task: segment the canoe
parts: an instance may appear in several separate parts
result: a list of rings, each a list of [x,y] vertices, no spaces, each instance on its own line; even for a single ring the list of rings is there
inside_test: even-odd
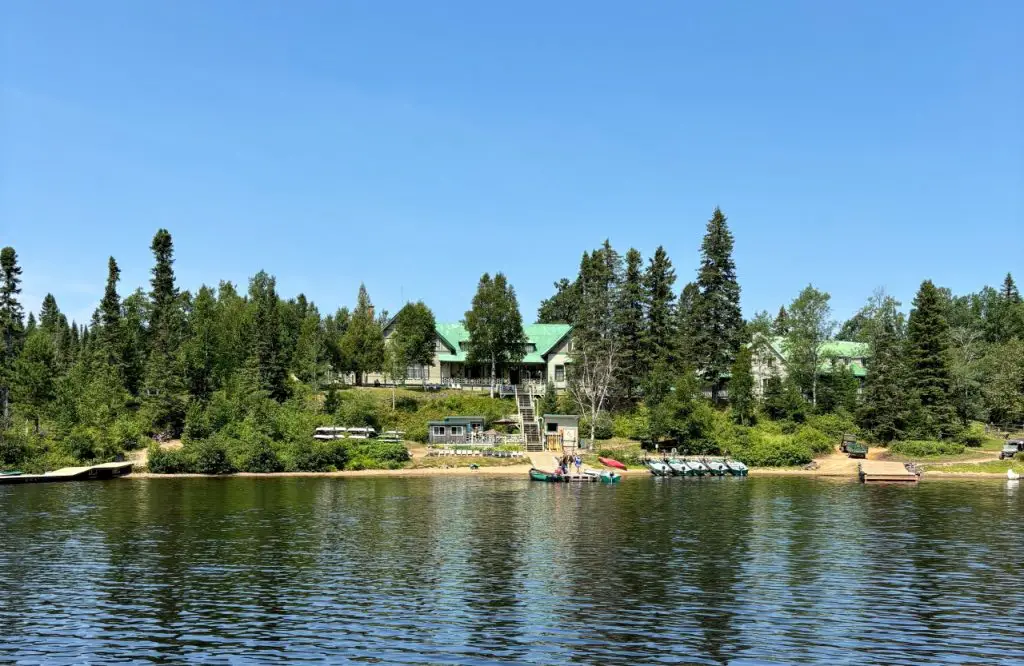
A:
[[[0,472],[0,476],[18,476],[23,474],[23,472],[19,470],[13,470],[9,471],[4,471]]]
[[[606,466],[615,468],[625,470],[627,469],[626,465],[614,459],[610,458],[602,457],[597,458],[602,464]]]
[[[561,482],[565,479],[560,475],[550,472],[546,472],[532,467],[529,472],[531,480],[546,482]]]

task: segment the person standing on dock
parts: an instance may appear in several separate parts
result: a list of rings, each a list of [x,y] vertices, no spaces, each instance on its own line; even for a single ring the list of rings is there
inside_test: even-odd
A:
[[[573,462],[576,468],[576,474],[579,475],[581,474],[581,469],[582,461],[580,455],[577,453],[574,457]]]

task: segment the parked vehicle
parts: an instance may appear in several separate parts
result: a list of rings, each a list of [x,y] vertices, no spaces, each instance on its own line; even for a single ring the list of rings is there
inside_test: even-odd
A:
[[[1009,439],[1005,441],[1000,453],[1000,460],[1005,459],[1012,459],[1017,453],[1024,452],[1024,439]]]

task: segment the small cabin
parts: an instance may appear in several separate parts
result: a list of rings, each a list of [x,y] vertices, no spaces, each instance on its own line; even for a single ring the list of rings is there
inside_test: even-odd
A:
[[[544,414],[542,418],[542,430],[547,448],[553,451],[572,451],[580,446],[579,431],[579,415]]]
[[[474,437],[481,435],[484,431],[484,416],[450,416],[438,421],[428,421],[428,444],[460,444],[465,443]]]

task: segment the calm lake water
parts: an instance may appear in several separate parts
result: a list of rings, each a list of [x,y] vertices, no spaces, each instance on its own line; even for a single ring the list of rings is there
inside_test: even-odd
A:
[[[618,486],[565,487],[509,478],[233,479],[165,479],[0,487],[0,659],[50,663],[91,661],[240,662],[360,661],[376,663],[810,663],[814,664],[1024,663],[1023,493],[1004,482],[926,481],[915,487],[872,487],[802,478],[753,478],[745,480],[630,479]]]

